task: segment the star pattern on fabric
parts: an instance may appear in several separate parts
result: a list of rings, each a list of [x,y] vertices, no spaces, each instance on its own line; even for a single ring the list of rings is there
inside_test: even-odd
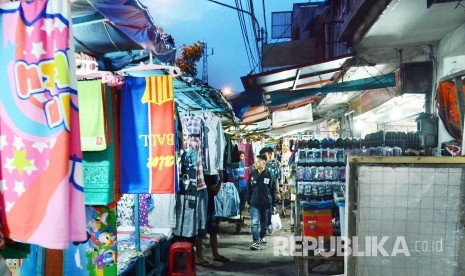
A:
[[[41,55],[46,54],[46,52],[43,47],[43,42],[39,42],[39,43],[32,42],[32,46],[31,53],[33,55],[38,59],[39,59]]]
[[[53,33],[54,25],[54,20],[50,18],[48,19],[44,19],[44,23],[41,29],[42,30],[44,30],[47,34],[49,36]]]
[[[31,161],[30,159],[31,166],[27,166],[22,169],[25,171],[26,171],[26,173],[30,176],[33,172],[38,170],[38,169],[35,165],[35,161],[33,158]]]
[[[60,20],[61,19],[56,18],[54,23],[54,27],[58,29],[61,32],[63,32],[64,29],[68,27]]]
[[[6,179],[2,179],[4,180],[0,180],[0,191],[2,194],[6,191],[8,190],[7,183],[6,184]]]
[[[30,37],[31,35],[34,30],[34,26],[27,26],[26,28],[26,32],[27,32]]]
[[[4,147],[8,145],[6,138],[6,135],[0,135],[0,150],[3,150],[3,146]]]
[[[32,147],[37,149],[40,153],[42,153],[44,149],[49,147],[47,143],[41,142],[37,142],[33,144]]]
[[[25,148],[25,145],[20,137],[15,136],[14,138],[14,142],[13,145],[17,151],[20,151],[24,146]]]
[[[12,165],[17,169],[19,174],[21,175],[25,167],[31,166],[32,165],[26,156],[26,150],[19,151],[13,150],[14,158]]]
[[[9,201],[7,201],[5,202],[6,206],[5,208],[7,213],[8,212],[12,209],[12,208],[14,205],[14,203]]]
[[[57,138],[53,138],[50,142],[50,149],[54,149],[53,148],[57,140],[55,139]]]
[[[17,193],[18,197],[22,197],[20,196],[26,191],[24,185],[24,181],[15,181],[15,185],[13,190]]]
[[[6,168],[11,175],[12,171],[16,168],[13,166],[14,158],[10,158],[6,157],[6,165],[5,163],[4,168]]]

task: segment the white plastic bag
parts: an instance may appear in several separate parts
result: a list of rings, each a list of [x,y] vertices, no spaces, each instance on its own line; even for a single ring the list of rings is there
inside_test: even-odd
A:
[[[273,231],[277,231],[281,229],[282,228],[282,224],[279,214],[273,214],[271,217],[271,222],[273,229]]]

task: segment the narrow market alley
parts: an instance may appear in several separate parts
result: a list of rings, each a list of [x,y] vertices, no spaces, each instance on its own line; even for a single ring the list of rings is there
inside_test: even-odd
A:
[[[0,276],[238,276],[242,275],[287,276],[465,276],[465,0],[195,0],[0,0],[0,221]]]
[[[261,250],[257,251],[250,251],[250,247],[252,240],[250,225],[250,219],[246,219],[245,224],[242,228],[239,234],[235,234],[236,226],[234,223],[224,222],[220,222],[220,233],[218,234],[219,248],[219,252],[232,260],[224,263],[217,262],[213,262],[213,265],[205,267],[197,266],[197,275],[291,275],[296,275],[296,269],[292,256],[274,256],[273,251],[273,239],[277,237],[288,238],[292,235],[289,220],[289,216],[282,218],[283,228],[267,238],[269,244]],[[210,262],[212,262],[210,249],[206,247],[204,254],[205,258]]]
[[[286,217],[281,217],[283,228],[268,237],[268,245],[260,251],[250,251],[249,247],[251,243],[250,219],[246,219],[245,224],[239,233],[235,234],[236,226],[234,223],[224,222],[220,223],[220,232],[218,235],[220,253],[231,259],[231,261],[223,263],[217,262],[213,262],[211,266],[196,266],[197,275],[222,275],[226,276],[249,275],[307,275],[314,276],[329,275],[324,272],[341,270],[344,262],[323,264],[313,270],[320,273],[309,273],[308,268],[313,261],[308,259],[306,264],[298,259],[294,260],[294,256],[275,256],[274,251],[275,241],[279,240],[288,239],[293,235],[290,224],[290,217],[288,212]],[[204,257],[210,262],[212,261],[210,248],[204,248]],[[307,269],[307,273],[303,272]]]

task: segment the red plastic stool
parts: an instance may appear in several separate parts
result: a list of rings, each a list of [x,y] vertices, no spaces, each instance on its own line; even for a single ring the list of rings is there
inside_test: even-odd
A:
[[[195,265],[195,259],[193,245],[188,242],[177,242],[173,243],[170,249],[169,264],[169,275],[174,276],[196,276]]]

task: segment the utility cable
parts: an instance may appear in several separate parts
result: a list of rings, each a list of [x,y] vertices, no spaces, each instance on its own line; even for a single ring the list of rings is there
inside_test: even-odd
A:
[[[247,42],[248,41],[245,36],[245,34],[243,22],[243,15],[238,9],[237,11],[238,17],[241,30],[245,47],[246,52],[248,61],[251,68],[253,67],[253,62],[252,64],[250,54],[249,52],[249,48]],[[235,0],[236,4],[236,8],[239,9],[239,7],[238,0]]]
[[[260,60],[260,49],[259,45],[260,37],[260,33],[259,26],[256,25],[254,20],[251,17],[250,20],[251,25],[252,23],[253,31],[255,32],[253,32],[255,40],[256,51],[257,55],[257,59]],[[254,6],[252,0],[249,0],[248,6],[251,14],[255,17],[255,13]]]
[[[267,42],[267,29],[268,31],[267,24],[266,16],[265,5],[265,0],[262,0],[262,4],[263,14],[264,19],[265,33],[265,39],[263,41]]]
[[[244,42],[246,47],[246,51],[248,51],[248,55],[250,56],[250,63],[251,63],[250,67],[252,68],[256,61],[251,47],[248,33],[247,28],[244,17],[244,12],[240,12],[244,10],[242,6],[242,1],[240,0],[236,0],[236,7],[238,11],[239,20],[240,22],[243,35]]]

